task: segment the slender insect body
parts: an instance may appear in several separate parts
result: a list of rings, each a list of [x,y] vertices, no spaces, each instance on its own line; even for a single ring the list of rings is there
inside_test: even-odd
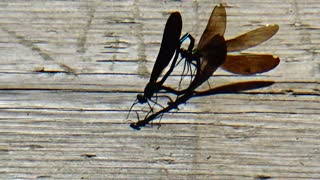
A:
[[[162,85],[170,74],[173,69],[172,67],[170,72],[169,70],[166,74],[160,81],[157,81],[162,72],[169,64],[173,58],[172,66],[174,66],[177,58],[178,51],[180,48],[180,38],[182,26],[182,20],[181,16],[179,12],[173,12],[169,17],[165,26],[161,46],[152,71],[149,82],[146,86],[144,90],[144,94],[138,94],[136,101],[132,105],[129,111],[127,118],[128,118],[130,112],[134,105],[138,103],[143,104],[147,102],[152,112],[152,108],[148,101],[151,101],[157,104],[157,102],[151,100],[155,93],[160,91]],[[176,55],[173,59],[174,53]]]

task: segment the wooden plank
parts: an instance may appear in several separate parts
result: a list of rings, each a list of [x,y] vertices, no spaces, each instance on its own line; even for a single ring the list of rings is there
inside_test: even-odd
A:
[[[320,22],[318,17],[319,1],[314,0],[298,1],[255,0],[243,1],[144,1],[102,1],[98,0],[84,1],[20,1],[15,0],[0,2],[0,159],[0,179],[7,179],[220,179],[320,179],[319,137],[320,123],[320,87],[319,83],[320,73],[319,49],[320,43]],[[129,128],[130,122],[138,120],[134,112],[126,119],[129,109],[137,94],[142,92],[150,74],[156,56],[158,52],[165,22],[170,12],[179,10],[183,18],[183,33],[190,32],[198,40],[202,33],[212,9],[219,3],[225,4],[228,15],[226,37],[228,39],[266,24],[279,24],[280,30],[273,38],[262,44],[245,52],[271,53],[280,57],[281,63],[276,69],[264,74],[255,76],[235,76],[219,69],[209,82],[212,87],[238,82],[262,80],[276,82],[270,87],[232,94],[222,94],[194,98],[179,107],[180,111],[173,111],[164,115],[158,128],[159,120],[155,120],[154,124],[135,132]],[[168,85],[176,87],[179,82],[182,67],[176,69],[168,81]],[[148,105],[137,105],[134,109],[142,115],[148,111]],[[204,90],[209,87],[205,83],[200,89]],[[167,100],[159,99],[165,105]]]

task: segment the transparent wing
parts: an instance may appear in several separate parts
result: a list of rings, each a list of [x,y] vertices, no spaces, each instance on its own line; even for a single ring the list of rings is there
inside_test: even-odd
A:
[[[171,60],[173,56],[175,51],[179,45],[179,41],[181,33],[182,25],[182,20],[181,16],[179,12],[173,12],[168,19],[165,27],[163,36],[159,53],[158,55],[152,71],[149,82],[155,82],[158,78],[164,69],[167,67]]]
[[[240,51],[248,48],[253,47],[267,40],[273,36],[278,31],[279,27],[278,25],[268,25],[261,27],[243,34],[237,37],[226,41],[227,45],[227,48],[228,52]]]
[[[215,35],[225,36],[224,35],[224,34],[226,27],[226,12],[224,7],[220,4],[214,8],[208,21],[207,27],[205,29],[202,35],[198,44],[198,50],[200,50],[206,46],[211,40]]]
[[[269,54],[243,54],[241,55],[227,55],[225,62],[220,66],[223,69],[229,72],[237,74],[245,75],[249,75],[266,72],[273,69],[274,68],[278,65],[280,61],[279,57],[274,56]]]

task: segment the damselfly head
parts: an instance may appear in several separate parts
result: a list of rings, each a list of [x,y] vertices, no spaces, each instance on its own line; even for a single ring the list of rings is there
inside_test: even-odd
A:
[[[143,104],[147,102],[147,98],[142,94],[138,94],[137,97],[138,102],[141,104]]]

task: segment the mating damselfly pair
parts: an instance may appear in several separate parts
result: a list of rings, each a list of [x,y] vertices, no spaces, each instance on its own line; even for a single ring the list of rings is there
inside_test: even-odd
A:
[[[219,68],[235,74],[246,75],[252,75],[266,72],[276,67],[280,61],[278,57],[268,54],[255,54],[245,53],[231,54],[237,52],[256,46],[272,37],[279,29],[279,25],[266,25],[238,36],[232,39],[225,40],[224,35],[226,28],[226,11],[224,6],[218,5],[213,9],[207,25],[195,49],[194,47],[194,38],[188,33],[180,38],[182,29],[182,18],[180,12],[173,12],[169,17],[165,26],[161,46],[150,77],[143,94],[138,94],[136,100],[130,108],[129,114],[134,105],[138,103],[142,104],[147,103],[150,109],[144,119],[130,125],[133,128],[138,130],[150,122],[173,109],[177,109],[180,104],[185,103],[192,97],[208,95],[220,93],[227,93],[264,87],[274,83],[271,81],[256,81],[236,83],[218,87],[199,92],[196,89],[210,78],[215,71]],[[181,79],[188,74],[190,74],[191,80],[187,87],[183,89],[175,89],[166,85],[165,82],[178,64],[184,61],[184,70],[181,76]],[[166,106],[158,104],[157,99],[157,93],[161,91],[176,94],[176,100],[169,100]],[[187,49],[180,48],[187,38],[190,42]],[[156,113],[153,110],[154,105],[159,105],[162,109]],[[164,70],[168,67],[171,61],[171,65],[159,81],[159,78]],[[192,70],[191,66],[195,67],[195,71]],[[178,61],[179,56],[181,57]]]

